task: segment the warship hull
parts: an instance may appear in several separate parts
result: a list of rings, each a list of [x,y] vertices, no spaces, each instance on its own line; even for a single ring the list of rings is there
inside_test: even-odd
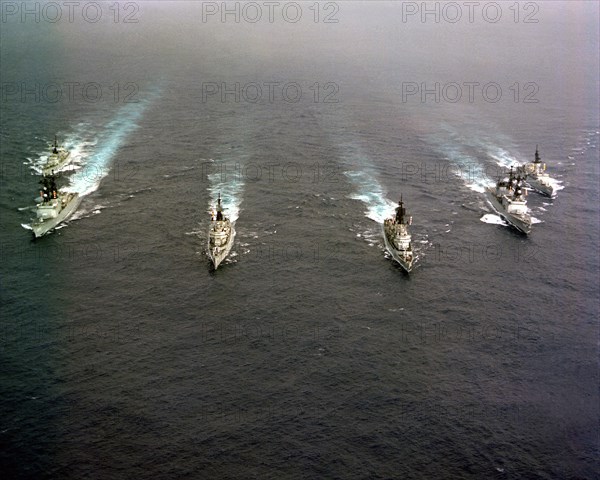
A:
[[[412,270],[413,262],[413,255],[407,256],[405,252],[397,249],[393,244],[389,237],[384,224],[383,229],[383,235],[386,248],[389,253],[395,261],[401,265],[404,270],[408,273]]]
[[[527,178],[527,182],[531,187],[533,189],[542,194],[547,196],[551,198],[556,198],[557,193],[554,187],[550,184],[540,179],[536,178]]]
[[[230,231],[229,235],[225,244],[220,246],[214,246],[211,242],[210,233],[209,231],[208,254],[213,264],[215,271],[221,263],[229,254],[231,250],[233,245],[236,232],[233,224],[228,221]]]
[[[31,228],[35,237],[37,238],[46,234],[68,218],[78,207],[82,200],[78,193],[70,193],[66,195],[66,200],[63,204],[55,217],[42,220],[37,219],[31,224]]]
[[[42,173],[44,176],[49,175],[53,173],[57,173],[59,171],[68,164],[70,163],[71,159],[70,152],[59,152],[59,154],[55,154],[50,157],[46,163],[42,168]]]
[[[557,194],[557,189],[553,181],[547,173],[545,173],[546,165],[541,160],[538,147],[536,144],[535,158],[534,162],[527,163],[518,168],[525,176],[526,182],[536,191],[551,198],[555,198]]]
[[[531,230],[531,220],[521,215],[511,214],[505,211],[503,206],[494,193],[493,188],[489,188],[486,193],[489,201],[496,212],[510,224],[525,234],[529,234]]]

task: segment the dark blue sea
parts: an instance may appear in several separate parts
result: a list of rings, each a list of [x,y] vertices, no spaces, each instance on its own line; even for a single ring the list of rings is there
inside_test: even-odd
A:
[[[599,160],[599,5],[595,2],[463,2],[198,2],[1,2],[0,30],[0,313],[0,479],[596,479],[598,474]],[[554,200],[529,190],[527,201],[536,223],[528,237],[506,224],[485,201],[484,189],[517,165],[532,161],[536,146],[559,190]],[[34,241],[30,230],[41,170],[55,136],[74,158],[59,178],[60,186],[84,196],[79,209],[53,232]],[[409,275],[385,252],[381,226],[401,196],[413,220],[411,229],[417,266]],[[230,257],[214,272],[205,248],[211,209],[220,192],[237,233]]]

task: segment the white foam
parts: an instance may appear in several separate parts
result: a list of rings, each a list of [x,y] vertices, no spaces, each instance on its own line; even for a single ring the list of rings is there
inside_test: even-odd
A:
[[[565,187],[563,186],[561,181],[549,177],[548,180],[549,182],[552,186],[555,191],[559,191],[564,189]]]
[[[240,207],[242,200],[242,193],[244,189],[244,182],[240,180],[241,175],[223,175],[217,171],[217,173],[209,174],[208,177],[210,184],[209,188],[210,196],[208,207],[208,211],[212,212],[215,208],[219,194],[221,194],[222,203],[225,215],[234,223],[239,217]]]
[[[446,158],[449,162],[449,166],[443,172],[450,173],[462,180],[466,187],[478,193],[484,193],[486,188],[495,182],[487,176],[484,166],[478,160],[465,153],[460,145],[445,142],[438,145],[438,149]],[[440,170],[440,176],[443,174]]]
[[[82,168],[73,175],[69,185],[64,191],[77,192],[82,196],[90,194],[98,188],[102,179],[109,174],[112,161],[116,154],[130,134],[138,127],[138,123],[156,92],[149,97],[136,103],[129,103],[122,106],[100,134],[91,141],[75,141],[71,147],[72,153],[77,159],[82,161]],[[80,123],[80,127],[85,125]]]
[[[367,208],[365,212],[365,216],[378,223],[382,223],[387,218],[393,215],[395,209],[397,204],[385,198],[385,194],[381,185],[372,173],[369,172],[370,167],[366,166],[364,171],[348,171],[344,173],[352,182],[358,190],[350,195],[350,198],[363,202]]]
[[[490,224],[502,225],[506,226],[508,225],[499,215],[491,214],[484,214],[480,219],[482,222]]]
[[[69,217],[70,221],[73,221],[78,220],[85,217],[87,213],[85,210],[79,209],[72,215]]]
[[[502,148],[487,144],[487,152],[489,156],[496,160],[496,164],[501,167],[510,168],[511,166],[520,165],[521,163],[512,155],[508,152]]]

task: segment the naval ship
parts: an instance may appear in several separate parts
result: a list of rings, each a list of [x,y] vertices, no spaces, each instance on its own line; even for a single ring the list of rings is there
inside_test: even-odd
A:
[[[555,186],[550,177],[546,172],[546,164],[541,162],[537,145],[536,144],[535,158],[534,162],[527,163],[520,168],[520,171],[525,175],[527,183],[534,189],[539,192],[552,198],[556,197],[557,193]]]
[[[412,216],[407,216],[401,196],[398,207],[396,209],[395,217],[386,219],[383,224],[383,231],[386,248],[393,258],[409,273],[412,269],[414,257],[411,240],[411,236],[408,231],[408,225],[412,225]]]
[[[36,238],[42,236],[54,228],[63,221],[77,209],[82,199],[78,193],[68,193],[59,191],[56,185],[56,180],[54,175],[44,177],[41,181],[43,187],[36,208],[36,219],[31,223],[31,228]]]
[[[55,140],[51,155],[48,158],[48,159],[42,168],[42,175],[50,175],[58,171],[68,164],[71,160],[71,156],[69,151],[62,147],[58,147],[57,139],[55,135]]]
[[[532,220],[528,212],[527,203],[525,198],[526,192],[523,187],[523,180],[521,176],[514,176],[513,167],[511,167],[509,178],[498,181],[496,186],[488,187],[486,192],[488,199],[495,210],[509,223],[527,235],[531,230]]]
[[[234,241],[235,233],[234,225],[223,213],[220,194],[219,193],[216,211],[211,212],[211,221],[209,229],[208,246],[208,253],[213,263],[215,271],[219,265],[226,257],[229,253],[232,247]]]

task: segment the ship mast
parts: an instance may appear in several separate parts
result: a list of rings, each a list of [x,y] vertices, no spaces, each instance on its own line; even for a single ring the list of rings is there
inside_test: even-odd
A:
[[[405,224],[405,220],[406,210],[403,205],[402,194],[401,195],[401,199],[400,197],[399,205],[396,209],[396,223],[399,224]]]
[[[536,145],[535,158],[534,163],[541,163],[541,159],[539,155],[538,149],[538,145]]]
[[[221,202],[220,191],[218,195],[217,213],[216,220],[219,221],[223,220],[222,206]]]
[[[516,188],[515,187],[516,180],[515,175],[513,168],[515,167],[511,166],[510,169],[508,185],[509,190],[512,189]]]
[[[55,154],[59,153],[58,152],[57,146],[58,148],[57,141],[57,137],[55,134],[55,140],[54,144],[53,153]]]

